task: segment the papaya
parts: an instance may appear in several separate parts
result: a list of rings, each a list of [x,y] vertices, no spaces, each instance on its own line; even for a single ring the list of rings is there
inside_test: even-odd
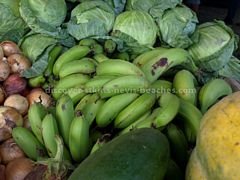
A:
[[[111,141],[106,144],[101,148],[89,156],[81,163],[78,166],[70,176],[68,180],[162,180],[167,172],[168,164],[170,160],[170,156],[169,145],[167,138],[158,130],[150,128],[144,128],[142,129],[138,129],[119,136],[115,138]]]
[[[240,180],[240,169],[239,171],[240,163],[240,92],[235,92],[221,100],[207,111],[203,117],[200,124],[200,128],[199,132],[197,136],[196,146],[192,153],[186,169],[186,180]]]

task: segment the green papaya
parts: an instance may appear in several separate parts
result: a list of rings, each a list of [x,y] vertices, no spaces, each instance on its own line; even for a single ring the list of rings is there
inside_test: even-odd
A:
[[[170,159],[170,150],[168,141],[166,137],[159,131],[155,129],[149,128],[144,128],[131,131],[123,135],[118,136],[88,157],[80,164],[70,176],[69,180],[160,180],[164,179],[168,167],[168,163]]]

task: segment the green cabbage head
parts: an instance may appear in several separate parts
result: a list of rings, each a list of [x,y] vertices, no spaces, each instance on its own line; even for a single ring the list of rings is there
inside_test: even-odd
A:
[[[157,28],[156,24],[154,20],[149,14],[144,11],[136,10],[132,10],[134,11],[127,11],[118,15],[114,24],[112,35],[112,36],[117,38],[124,42],[125,46],[130,48],[134,48],[135,50],[143,48],[152,48],[156,40],[157,34]]]
[[[108,34],[112,28],[114,23],[115,17],[114,9],[111,7],[106,3],[102,1],[97,0],[95,1],[87,1],[82,3],[75,7],[71,13],[71,18],[67,25],[68,32],[75,38],[78,40],[83,39],[89,37],[99,36],[103,36]]]
[[[198,20],[196,14],[190,9],[185,6],[177,6],[177,7],[165,11],[163,15],[163,16],[158,18],[157,21],[159,27],[160,35],[160,40],[165,44],[172,47],[186,48],[190,46],[193,42],[191,39],[191,36],[194,32],[196,27],[196,23],[198,23]]]

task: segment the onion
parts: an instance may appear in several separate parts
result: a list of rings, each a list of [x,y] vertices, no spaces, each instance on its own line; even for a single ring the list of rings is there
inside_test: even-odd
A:
[[[9,77],[10,71],[10,66],[5,62],[1,60],[0,61],[0,81],[4,81],[5,80]]]
[[[50,106],[52,102],[52,98],[40,88],[36,88],[32,90],[27,97],[29,104],[30,105],[31,105],[38,102],[39,103],[40,103],[46,107],[49,107]]]
[[[5,98],[5,93],[3,88],[0,84],[0,104],[1,106],[4,102]]]
[[[2,160],[2,163],[5,164],[6,164],[13,160],[18,158],[25,157],[24,153],[20,148],[14,141],[12,138],[7,140],[0,146],[0,152]]]
[[[5,91],[7,95],[17,94],[21,94],[26,89],[27,83],[26,79],[23,78],[18,75],[20,74],[13,74],[9,76],[4,82],[3,86]]]
[[[3,59],[4,55],[2,47],[0,45],[0,61]]]
[[[0,176],[2,180],[3,180],[7,179],[5,177],[5,169],[6,169],[4,165],[0,164]]]
[[[4,56],[8,57],[9,56],[12,54],[20,54],[21,52],[18,46],[14,42],[10,41],[4,41],[0,44],[3,50]]]
[[[31,67],[31,63],[30,62],[26,57],[21,54],[14,54],[10,55],[7,59],[8,63],[9,64],[11,69],[11,73],[21,73],[26,70],[30,68]]]
[[[28,111],[28,106],[29,106],[27,98],[24,97],[18,94],[13,94],[15,95],[11,95],[5,100],[4,105],[5,106],[13,107],[14,108],[20,112],[20,114],[25,115]]]
[[[11,107],[1,106],[0,107],[0,142],[4,141],[12,137],[12,129],[17,126],[22,126],[23,124],[23,119],[20,113],[15,109]]]
[[[6,175],[6,180],[22,180],[34,169],[34,165],[35,166],[33,161],[27,158],[20,158],[12,161],[7,164],[5,173]]]

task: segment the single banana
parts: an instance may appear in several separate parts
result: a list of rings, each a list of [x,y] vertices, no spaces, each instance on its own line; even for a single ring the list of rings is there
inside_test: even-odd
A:
[[[78,73],[85,74],[90,74],[95,72],[95,67],[94,63],[86,59],[84,60],[75,60],[67,63],[62,66],[59,72],[59,77],[62,78],[63,78],[69,75]]]
[[[43,119],[47,113],[47,109],[40,103],[35,103],[31,105],[28,111],[28,118],[31,128],[32,131],[38,140],[39,141],[43,144],[42,133],[42,128],[41,130],[42,122]]]
[[[138,124],[139,124],[146,119],[151,115],[151,111],[150,110],[148,111],[137,120],[121,131],[120,131],[119,135],[122,135],[133,130],[137,129]]]
[[[90,127],[93,122],[97,114],[97,113],[101,107],[105,102],[105,100],[101,99],[99,95],[97,94],[92,94],[91,96],[83,108],[81,109],[80,110],[84,116],[87,121],[88,121]]]
[[[55,63],[56,60],[60,54],[62,52],[63,48],[61,45],[57,45],[50,51],[48,61],[48,65],[44,73],[44,76],[48,77],[52,75],[53,71],[53,67]]]
[[[192,73],[186,70],[182,70],[178,72],[177,72],[175,76],[174,75],[173,84],[173,90],[174,90],[176,95],[180,98],[189,102],[195,105],[197,104],[197,91],[195,87],[198,85],[196,84],[198,84],[196,79]]]
[[[96,70],[96,74],[99,75],[130,75],[143,76],[144,78],[144,73],[135,65],[129,62],[122,60],[117,59],[113,60],[110,60],[101,62],[97,67]]]
[[[171,93],[172,91],[172,83],[170,81],[162,80],[158,80],[156,81],[150,85],[150,89],[149,87],[151,93],[155,93],[158,99],[162,94],[167,93]]]
[[[205,113],[208,109],[211,106],[221,97],[226,96],[232,93],[232,89],[231,87],[225,80],[221,79],[213,79],[215,80],[211,80],[204,85],[200,90],[199,95],[199,100],[202,114],[203,113]]]
[[[180,107],[180,103],[179,99],[176,95],[169,93],[163,93],[158,102],[160,107],[160,108],[156,117],[154,120],[154,123],[157,128],[159,128],[165,126],[175,118],[175,117],[178,113]]]
[[[96,76],[94,77],[84,84],[84,90],[88,93],[96,93],[100,91],[104,84],[105,84],[111,80],[115,79],[118,76]]]
[[[93,44],[91,47],[91,53],[92,51],[94,55],[101,54],[102,54],[104,50],[102,46],[101,45],[97,43],[98,44]]]
[[[64,64],[71,61],[80,59],[87,55],[91,50],[88,46],[83,46],[78,45],[74,46],[65,52],[61,55],[60,56],[56,61],[53,67],[53,73],[54,75],[58,75],[61,68]]]
[[[84,46],[89,46],[90,47],[94,45],[95,44],[97,44],[97,41],[91,38],[85,38],[87,39],[82,39],[79,43],[79,45]]]
[[[93,146],[90,153],[91,155],[93,153],[102,147],[108,142],[111,140],[111,134],[103,134],[105,135],[101,136]]]
[[[114,122],[114,127],[117,128],[125,128],[127,127],[134,122],[140,117],[144,114],[149,110],[151,109],[151,108],[154,104],[156,100],[156,96],[154,94],[150,94],[147,93],[143,94],[135,100],[129,105],[120,112],[116,118]]]
[[[92,94],[86,94],[79,102],[76,106],[75,109],[75,113],[77,111],[81,111],[83,108],[88,102],[91,97]]]
[[[180,165],[183,167],[185,167],[189,157],[188,150],[188,143],[184,134],[181,129],[179,129],[176,125],[172,124],[169,124],[166,129],[166,134],[168,139],[170,143],[171,150],[173,159]]]
[[[150,60],[141,67],[141,69],[144,73],[146,77],[151,83],[155,81],[165,72],[171,68],[177,65],[182,64],[188,61],[188,52],[182,49],[178,48],[173,48],[169,49],[157,56]]]
[[[149,86],[150,85],[146,78],[140,76],[132,75],[127,75],[129,76],[125,76],[119,77],[110,81],[103,85],[103,86],[99,94],[103,98],[112,97],[112,96],[124,93],[145,93],[145,91]]]
[[[46,150],[45,148],[37,139],[32,133],[31,131],[25,128],[21,127],[17,127],[13,129],[12,134],[13,138],[16,143],[23,151],[28,157],[35,161],[39,158],[46,157]]]
[[[134,59],[133,63],[139,67],[141,67],[148,62],[157,56],[161,55],[163,53],[167,50],[169,49],[165,48],[159,47],[161,48],[154,49],[146,52],[138,56]]]
[[[68,91],[64,94],[70,95],[69,96],[72,100],[74,105],[80,101],[86,94],[82,86],[82,85],[74,87],[66,90]]]
[[[63,138],[64,143],[68,146],[69,144],[68,139],[69,141],[69,131],[71,123],[74,118],[74,107],[73,102],[69,96],[67,95],[63,95],[62,97],[58,99],[56,106],[56,112],[57,122],[60,133]]]
[[[39,76],[35,77],[29,79],[28,81],[28,85],[31,87],[35,88],[38,87],[42,87],[40,86],[44,84],[46,80],[44,76],[42,75]]]
[[[57,145],[55,139],[55,137],[58,133],[59,135],[58,130],[57,123],[55,119],[52,114],[47,114],[44,118],[42,122],[42,132],[44,144],[48,152],[48,155],[51,157],[55,157],[57,150]]]
[[[112,56],[116,59],[119,59],[127,61],[130,61],[130,57],[128,53],[126,52],[120,52],[115,54]]]
[[[105,52],[110,53],[108,54],[112,54],[115,50],[117,46],[117,45],[113,40],[109,39],[105,41],[104,44],[104,48]]]
[[[95,60],[99,63],[101,63],[101,62],[110,60],[105,54],[101,53],[102,54],[97,54],[93,56],[94,60]]]
[[[139,95],[140,94],[130,93],[124,93],[126,94],[122,94],[114,96],[107,100],[100,108],[97,114],[96,118],[96,122],[99,127],[105,127],[110,124],[123,109],[136,99]]]
[[[67,91],[67,89],[69,89],[75,87],[75,86],[84,84],[91,78],[87,75],[79,74],[73,74],[68,76],[67,76],[62,79],[59,80],[55,86],[52,92],[52,96],[56,99],[58,99],[63,93]]]
[[[81,113],[79,110],[77,113],[76,111],[76,115],[74,119],[71,124],[69,132],[69,147],[72,157],[76,162],[80,162],[88,155],[89,151],[90,140],[89,135],[89,126],[88,122]]]
[[[179,114],[184,124],[184,128],[185,130],[186,136],[189,142],[194,143],[195,143],[197,134],[200,126],[200,121],[202,118],[202,114],[200,110],[192,104],[190,102],[180,99],[179,98],[180,102]]]

